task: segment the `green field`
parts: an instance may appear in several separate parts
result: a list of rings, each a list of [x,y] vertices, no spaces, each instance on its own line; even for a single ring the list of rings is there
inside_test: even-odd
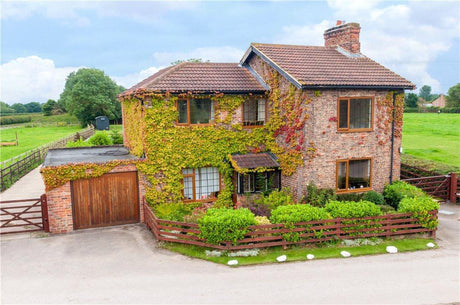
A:
[[[19,146],[9,146],[1,147],[0,161],[3,161],[30,150],[72,134],[83,129],[78,125],[72,125],[74,126],[55,127],[57,126],[39,127],[33,127],[29,128],[25,127],[19,127],[3,129],[0,129],[0,137],[1,141],[9,141],[15,139],[15,131],[18,134]]]
[[[442,114],[432,113],[404,113],[404,120],[402,145],[404,154],[408,154],[416,157],[440,162],[449,165],[456,166],[460,166],[460,114],[440,113]]]

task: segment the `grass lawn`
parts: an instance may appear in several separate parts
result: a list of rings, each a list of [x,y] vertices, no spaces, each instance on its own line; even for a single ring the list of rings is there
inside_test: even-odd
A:
[[[319,247],[298,247],[285,250],[280,247],[275,247],[261,250],[258,256],[248,257],[232,257],[224,256],[218,257],[206,256],[205,251],[206,249],[202,247],[173,243],[161,243],[161,247],[188,256],[222,264],[227,264],[229,260],[238,259],[238,266],[271,263],[277,263],[276,258],[282,255],[287,255],[287,262],[294,261],[306,261],[306,254],[313,254],[315,259],[338,258],[342,258],[340,251],[348,251],[352,257],[356,256],[380,254],[386,254],[386,246],[395,246],[399,252],[404,252],[429,249],[426,243],[435,242],[431,239],[419,238],[404,238],[406,239],[385,240],[381,243],[377,245],[369,245],[350,247],[336,245]],[[435,243],[435,248],[438,246]]]
[[[402,145],[404,153],[425,159],[441,162],[445,164],[456,166],[460,165],[460,114],[440,113],[442,114],[432,113],[404,113],[404,119]]]
[[[54,127],[56,126],[38,127],[33,127],[29,128],[25,127],[19,127],[3,129],[0,129],[0,137],[1,141],[15,140],[15,132],[18,133],[19,146],[9,146],[1,147],[1,152],[0,161],[3,161],[30,150],[72,134],[83,129],[78,125],[72,125],[74,126]]]

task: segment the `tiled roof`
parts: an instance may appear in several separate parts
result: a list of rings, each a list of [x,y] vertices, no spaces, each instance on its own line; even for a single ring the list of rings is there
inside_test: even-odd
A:
[[[306,87],[324,86],[327,87],[340,86],[349,87],[371,87],[402,88],[411,89],[416,88],[414,84],[372,60],[361,54],[348,54],[344,51],[318,46],[304,46],[286,45],[253,43],[242,61],[243,65],[253,51],[260,56],[272,66],[284,74],[290,81],[297,82],[299,86]]]
[[[245,68],[240,67],[237,63],[192,63],[186,62],[163,69],[122,93],[123,96],[134,92],[137,90],[143,90],[159,92],[220,92],[224,93],[233,92],[249,93],[250,92],[262,92],[267,91],[252,74]]]
[[[280,166],[280,165],[274,158],[271,154],[267,153],[249,153],[241,155],[232,155],[231,157],[233,161],[237,164],[239,168],[249,169],[253,169],[262,167],[267,168],[276,168]]]

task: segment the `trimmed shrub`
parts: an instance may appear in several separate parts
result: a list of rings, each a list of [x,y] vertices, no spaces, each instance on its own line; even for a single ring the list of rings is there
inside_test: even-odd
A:
[[[110,145],[112,144],[112,140],[111,139],[105,131],[94,134],[93,137],[92,135],[88,141],[92,146],[99,146]]]
[[[267,225],[271,224],[270,220],[265,216],[255,216],[255,218],[257,225]]]
[[[438,223],[438,219],[431,219],[431,214],[428,213],[429,211],[438,210],[440,205],[429,196],[422,196],[420,197],[407,197],[402,199],[399,205],[398,212],[405,213],[414,213],[414,217],[418,218],[422,227],[433,229],[437,227]]]
[[[382,212],[378,206],[371,202],[367,201],[352,202],[340,201],[332,201],[326,204],[325,209],[330,213],[332,217],[337,218],[360,218],[370,216],[377,216],[382,215]],[[350,232],[349,235],[352,236],[359,236],[363,234],[372,233],[378,233],[381,226],[381,224],[377,224],[378,220],[369,220],[355,219],[357,220],[343,221],[341,222],[346,225],[351,225],[348,227],[342,227],[342,231],[346,232],[351,231],[365,229],[373,229],[362,232]]]
[[[85,141],[80,137],[77,141],[72,142],[68,142],[66,145],[66,147],[80,147],[91,146],[91,144]]]
[[[123,137],[121,133],[117,130],[112,130],[110,134],[111,139],[113,144],[123,144]]]
[[[351,201],[331,201],[326,204],[325,208],[330,214],[333,218],[354,218],[372,216],[376,216],[383,215],[379,207],[373,203],[369,201],[361,201],[357,202]]]
[[[305,202],[310,205],[320,207],[324,207],[324,206],[328,201],[336,199],[336,195],[334,190],[329,188],[322,189],[318,188],[312,183],[311,183],[307,185],[307,195],[304,199]]]
[[[190,204],[180,203],[164,203],[153,206],[153,210],[156,216],[161,219],[167,220],[178,221],[184,221],[184,216],[190,213],[194,206]]]
[[[337,201],[347,201],[345,202],[355,201],[357,202],[362,200],[364,195],[364,193],[347,193],[343,194],[337,194]]]
[[[395,181],[393,184],[385,186],[383,194],[385,199],[386,203],[396,209],[398,209],[399,202],[404,198],[421,197],[427,195],[423,191],[414,186],[402,181]]]
[[[372,202],[377,205],[385,205],[385,200],[383,195],[375,191],[368,191],[370,192],[366,192],[363,197],[363,200],[366,201]]]
[[[258,204],[261,204],[267,207],[271,210],[273,210],[280,206],[292,204],[293,202],[292,196],[290,193],[289,189],[285,188],[281,189],[283,190],[275,190],[271,192],[268,196],[263,196],[259,199],[255,199],[254,202]]]
[[[383,205],[378,205],[378,206],[382,212],[384,214],[388,214],[396,212],[396,210],[391,206],[385,204]]]
[[[0,125],[6,125],[23,123],[32,121],[30,116],[19,115],[21,116],[1,116],[0,119]]]
[[[294,224],[300,222],[305,222],[318,220],[329,219],[330,217],[328,213],[322,208],[314,207],[310,205],[302,204],[294,204],[292,205],[281,206],[272,211],[270,219],[270,222],[276,224],[284,224],[286,228],[290,229],[294,229]],[[282,234],[283,238],[287,241],[295,242],[300,240],[300,234],[311,232],[308,228],[312,226],[305,226],[305,231],[301,232],[294,232],[286,233]],[[316,237],[320,238],[322,236],[322,232],[314,232]]]
[[[201,231],[200,237],[205,239],[208,242],[214,244],[219,244],[223,242],[231,242],[236,245],[237,240],[243,239],[245,234],[248,232],[248,226],[257,224],[254,215],[246,208],[239,209],[219,208],[221,209],[212,208],[207,210],[205,216],[198,220],[198,224]]]

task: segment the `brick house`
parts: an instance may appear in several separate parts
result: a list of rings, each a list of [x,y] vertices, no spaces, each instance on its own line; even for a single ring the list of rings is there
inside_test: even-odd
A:
[[[338,24],[324,33],[325,46],[304,46],[252,43],[239,63],[183,63],[163,69],[119,95],[122,104],[125,144],[133,154],[144,157],[149,161],[144,170],[151,173],[146,178],[152,201],[175,200],[179,197],[184,201],[215,201],[220,196],[232,196],[233,202],[244,200],[248,194],[256,194],[269,188],[289,187],[297,201],[306,194],[307,184],[313,183],[322,188],[334,188],[338,193],[359,192],[370,190],[382,191],[385,184],[399,179],[403,97],[405,89],[414,89],[415,85],[360,53],[360,25],[356,23]]]

